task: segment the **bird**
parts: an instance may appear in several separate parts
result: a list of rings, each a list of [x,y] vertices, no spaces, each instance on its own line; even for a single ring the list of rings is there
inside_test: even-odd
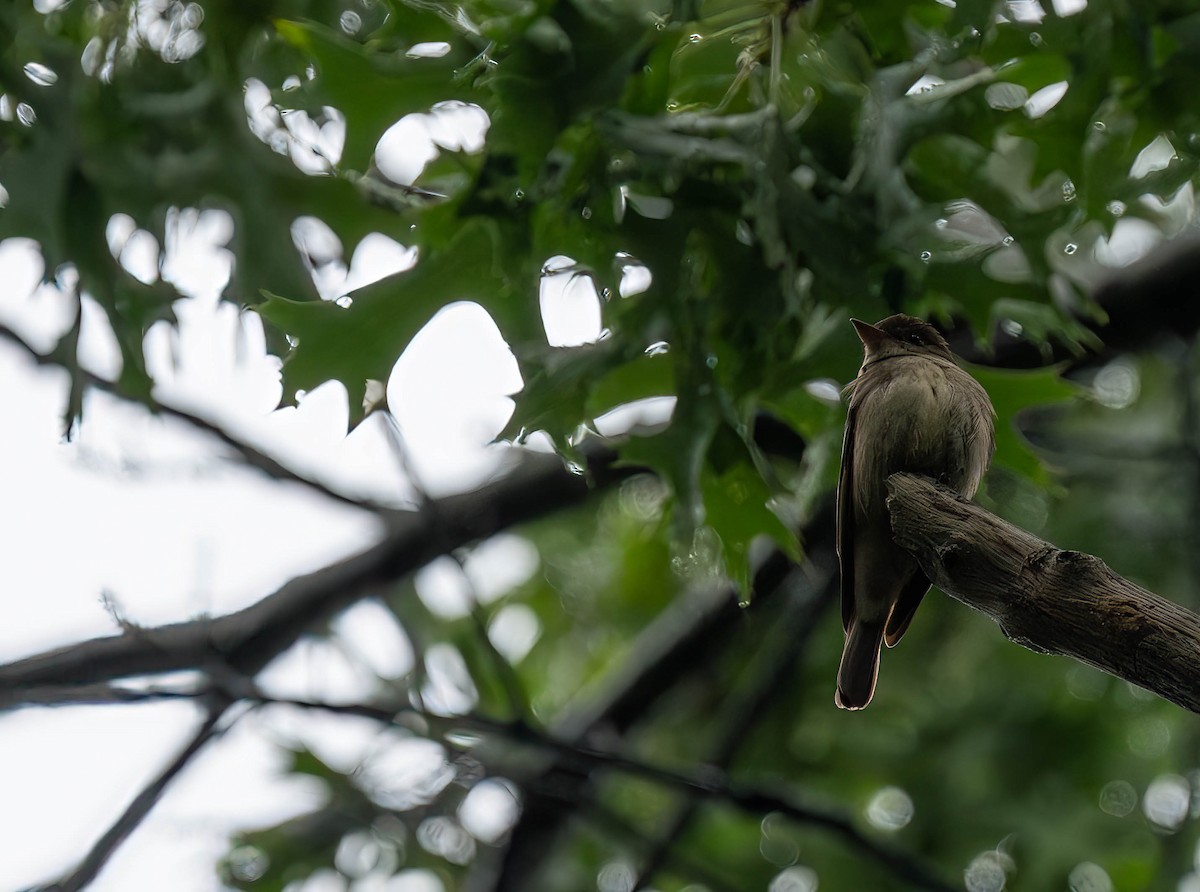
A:
[[[887,505],[886,479],[893,473],[906,472],[927,476],[970,499],[975,493],[995,451],[994,409],[985,389],[958,364],[945,339],[931,324],[911,315],[893,314],[874,325],[850,319],[865,351],[859,374],[843,391],[849,398],[837,493],[836,542],[841,578],[841,609],[845,641],[836,683],[835,705],[848,710],[862,709],[873,699],[882,643],[893,647],[907,630],[920,603],[931,584],[912,555],[894,542]]]

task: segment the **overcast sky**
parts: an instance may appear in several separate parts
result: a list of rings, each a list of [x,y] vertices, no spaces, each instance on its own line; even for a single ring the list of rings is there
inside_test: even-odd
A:
[[[5,661],[92,636],[119,633],[121,624],[150,625],[228,612],[253,603],[289,578],[371,545],[380,530],[374,517],[240,466],[233,451],[178,421],[160,418],[99,392],[88,396],[83,422],[69,442],[62,439],[67,373],[36,367],[18,348],[0,341],[0,403],[6,420],[0,464],[4,558],[0,563],[0,659]],[[333,382],[305,395],[298,407],[280,408],[279,359],[267,354],[260,320],[217,299],[230,271],[231,218],[219,211],[171,213],[166,246],[119,214],[109,222],[109,246],[129,271],[148,282],[161,274],[188,296],[176,306],[179,328],[156,327],[144,347],[160,400],[199,413],[338,489],[398,504],[473,487],[498,472],[507,448],[488,444],[508,419],[521,382],[515,361],[487,312],[454,296],[399,358],[386,387],[396,427],[377,414],[348,436],[346,390]],[[302,740],[337,768],[429,784],[447,772],[441,748],[382,731],[372,723],[272,708],[243,716],[196,760],[91,887],[100,892],[159,891],[166,876],[174,892],[220,890],[212,865],[228,851],[230,834],[303,813],[320,802],[321,790],[305,780],[283,776],[282,744]],[[141,789],[190,738],[201,718],[186,702],[29,710],[0,715],[1,889],[50,881],[71,868]],[[413,655],[403,631],[380,605],[366,601],[339,618],[331,639],[304,641],[267,669],[261,680],[272,693],[346,701],[367,699],[379,678],[397,678],[411,669]],[[71,324],[72,270],[44,270],[36,244],[12,238],[0,244],[0,320],[43,351]],[[417,576],[420,594],[434,610],[449,617],[466,609],[469,597],[496,598],[537,570],[537,551],[517,536],[506,534],[477,549],[464,567],[440,561]],[[380,233],[367,237],[349,257],[320,221],[301,220],[295,238],[327,261],[312,271],[323,297],[331,299],[414,263],[416,253]],[[409,181],[440,145],[477,151],[488,123],[480,110],[454,106],[437,119],[414,115],[380,140],[380,163]],[[541,301],[551,344],[580,343],[600,336],[598,300],[589,285],[549,279]],[[477,839],[495,838],[515,816],[513,792],[493,783],[473,794],[458,817]],[[121,363],[102,311],[85,297],[81,357],[89,371],[112,377]],[[447,648],[431,653],[429,700],[451,711],[472,705],[456,654]],[[536,616],[514,604],[498,616],[491,633],[501,651],[519,660],[539,635]],[[387,889],[430,892],[441,888],[431,873],[411,872]],[[330,155],[340,146],[337,128],[309,134]],[[250,84],[247,116],[255,127],[254,88]],[[379,888],[368,875],[355,888]]]

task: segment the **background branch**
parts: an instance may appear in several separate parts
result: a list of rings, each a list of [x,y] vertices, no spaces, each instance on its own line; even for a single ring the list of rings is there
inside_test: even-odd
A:
[[[198,753],[221,731],[219,724],[228,707],[228,701],[211,704],[205,718],[190,740],[177,755],[139,794],[97,842],[72,872],[59,881],[45,888],[40,892],[79,892],[92,882],[119,847],[147,816],[172,782],[191,762]]]
[[[438,556],[516,525],[579,504],[593,491],[633,475],[638,469],[614,467],[615,455],[603,446],[588,449],[589,477],[571,474],[555,456],[522,452],[520,462],[509,474],[476,491],[429,502],[418,511],[395,515],[383,540],[362,552],[290,581],[258,602],[242,610],[216,618],[203,618],[152,628],[130,628],[126,633],[72,644],[0,666],[0,709],[32,703],[29,694],[37,687],[98,683],[126,676],[152,674],[187,669],[226,669],[252,676],[304,634],[378,588],[410,574]]]
[[[93,389],[103,391],[121,399],[140,404],[154,414],[173,418],[216,439],[236,452],[244,463],[279,481],[297,483],[331,500],[364,509],[382,513],[393,512],[397,510],[366,499],[353,497],[337,491],[315,478],[284,465],[257,447],[218,424],[181,407],[159,401],[148,395],[134,397],[122,390],[117,383],[78,368],[68,368],[58,351],[45,353],[39,351],[13,329],[0,322],[0,339],[14,345],[28,358],[39,366],[68,369],[84,390]]]

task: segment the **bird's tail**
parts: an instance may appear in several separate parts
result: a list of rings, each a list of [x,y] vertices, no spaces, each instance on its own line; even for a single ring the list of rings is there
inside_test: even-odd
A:
[[[873,695],[876,683],[881,645],[885,628],[881,625],[868,625],[854,619],[848,630],[837,678],[836,705],[841,708],[853,710],[861,709],[868,705]]]

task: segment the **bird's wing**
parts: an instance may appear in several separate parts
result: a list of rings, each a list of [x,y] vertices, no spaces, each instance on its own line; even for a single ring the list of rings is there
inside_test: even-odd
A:
[[[837,494],[836,529],[836,548],[839,559],[841,586],[841,611],[844,630],[848,630],[854,614],[854,582],[853,578],[854,552],[853,457],[854,436],[857,417],[857,406],[852,398],[848,410],[843,442]]]
[[[886,624],[884,639],[888,647],[895,646],[908,628],[922,599],[931,587],[931,581],[918,569],[903,587],[900,592]]]

